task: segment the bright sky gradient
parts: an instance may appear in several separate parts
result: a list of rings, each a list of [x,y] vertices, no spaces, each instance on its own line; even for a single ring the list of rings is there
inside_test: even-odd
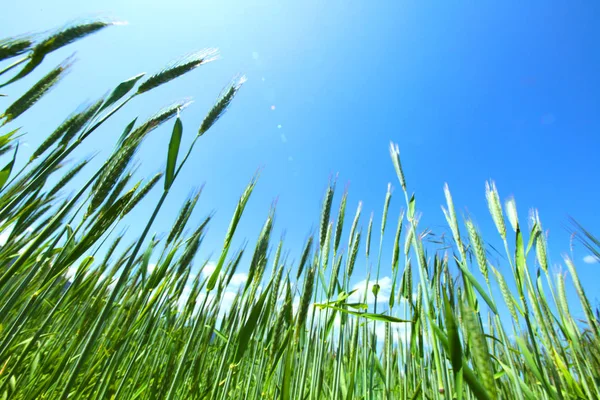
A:
[[[485,203],[484,182],[494,178],[503,200],[514,194],[523,222],[531,207],[537,207],[547,231],[554,271],[561,271],[561,253],[569,251],[568,216],[572,216],[599,235],[598,188],[600,133],[600,24],[600,2],[526,2],[308,1],[106,1],[57,1],[7,2],[0,17],[1,36],[54,28],[79,17],[105,15],[128,21],[129,25],[110,28],[47,57],[46,70],[76,50],[78,60],[68,78],[18,122],[26,127],[29,152],[82,101],[95,99],[124,79],[143,71],[153,73],[178,56],[206,47],[219,47],[222,58],[131,103],[115,120],[92,136],[81,155],[100,151],[96,165],[108,154],[125,124],[138,115],[143,119],[174,100],[191,95],[196,101],[183,114],[185,144],[195,135],[202,118],[222,89],[236,73],[246,73],[248,80],[225,117],[201,141],[154,226],[154,231],[168,230],[190,188],[206,184],[193,222],[216,210],[199,259],[219,250],[239,194],[258,168],[263,170],[238,233],[234,248],[246,239],[253,244],[271,204],[277,197],[276,238],[284,231],[291,259],[299,257],[303,240],[317,227],[321,200],[329,177],[339,173],[335,211],[344,186],[349,183],[348,219],[352,218],[358,201],[363,200],[363,225],[374,210],[378,227],[388,181],[396,187],[392,201],[384,261],[390,258],[394,226],[404,200],[387,151],[390,139],[399,144],[409,189],[416,192],[418,209],[423,212],[422,225],[440,233],[446,226],[439,206],[444,203],[443,184],[448,181],[459,213],[472,216],[487,239],[498,237]],[[171,123],[152,134],[139,155],[139,175],[148,175],[164,168]],[[600,300],[600,265],[577,243],[574,255],[583,282],[594,305]],[[130,233],[140,234],[146,216],[160,194],[156,190],[130,220]],[[15,96],[33,82],[33,77],[5,92]],[[386,263],[383,274],[390,274]]]

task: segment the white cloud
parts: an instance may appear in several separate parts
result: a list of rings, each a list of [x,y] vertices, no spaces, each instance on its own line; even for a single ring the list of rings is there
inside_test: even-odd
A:
[[[156,264],[154,263],[149,263],[147,267],[147,270],[150,275],[155,269],[156,267]]]
[[[238,287],[246,283],[248,276],[246,273],[235,273],[232,277],[229,286],[236,287]]]
[[[0,246],[4,246],[6,243],[8,239],[14,228],[14,225],[10,225],[7,229],[3,230],[1,234],[0,232]]]
[[[228,287],[236,289],[247,281],[248,277],[247,273],[242,272],[233,274]],[[202,277],[207,277],[211,276],[216,269],[217,264],[213,261],[208,261],[204,267],[201,271]],[[223,276],[223,272],[221,272],[221,276]]]
[[[199,293],[196,299],[196,305],[200,305],[207,297],[207,303],[209,303],[213,302],[215,298],[215,294],[211,292],[212,293],[208,293],[208,298],[206,292],[203,292]],[[185,305],[185,303],[189,297],[189,290],[186,294],[185,289],[184,292],[180,298],[181,299],[185,299],[184,303]]]
[[[226,291],[223,295],[223,299],[222,304],[225,306],[229,306],[227,307],[222,307],[224,308],[228,308],[232,305],[233,301],[235,298],[237,293],[232,291]]]
[[[0,246],[4,246],[8,240],[14,229],[14,225],[15,224],[11,225],[0,233]],[[34,229],[30,226],[25,229],[26,234],[27,233],[32,233]],[[26,250],[22,248],[22,249],[19,250],[19,254],[21,254]],[[21,233],[22,237],[23,233]]]
[[[107,288],[109,292],[112,292],[115,288],[118,281],[120,277],[121,276],[114,276],[111,282],[110,283]]]
[[[221,300],[221,304],[219,308],[219,319],[230,310],[238,290],[248,279],[247,273],[234,273],[226,291],[222,295]],[[188,279],[188,281],[183,290],[178,302],[179,309],[182,310],[189,298],[195,276],[191,275]],[[212,262],[208,262],[201,272],[204,277],[210,276],[216,270],[216,263]],[[207,292],[200,292],[196,299],[196,307],[199,307],[207,296]],[[216,297],[214,292],[208,294],[207,302],[210,303],[214,301]]]
[[[207,263],[202,270],[202,275],[206,277],[212,275],[216,268],[216,263],[211,261]]]
[[[583,261],[588,264],[594,264],[600,262],[600,261],[597,257],[590,255],[588,255],[583,258]]]
[[[180,296],[178,300],[178,309],[181,310],[184,308],[185,304],[186,304],[191,292],[191,286],[189,283],[185,285],[181,295]]]
[[[71,282],[77,272],[78,268],[79,267],[73,266],[70,266],[65,274],[65,278]]]
[[[298,311],[300,302],[300,297],[297,295],[293,298],[292,305],[294,315],[296,315]],[[312,308],[314,307],[309,307]]]
[[[221,304],[219,310],[219,318],[221,318],[226,314],[224,313],[229,313],[234,301],[237,294],[237,292],[231,291],[230,292],[229,290],[224,292],[222,297]]]
[[[369,332],[372,332],[374,322],[378,346],[382,346],[385,339],[385,327],[386,323],[381,321],[376,321],[349,315],[350,323],[368,323]],[[390,323],[392,341],[397,344],[409,340],[411,323]],[[312,303],[308,310],[305,330],[308,330],[313,313],[315,313],[315,323],[319,323],[324,327],[326,315],[331,315],[327,308],[323,309],[316,307]],[[378,298],[378,302],[389,301],[389,297],[391,292],[391,278],[385,277],[378,280],[381,288]],[[348,299],[348,302],[362,301],[366,280],[364,280],[354,285],[355,288],[360,285],[359,290]],[[331,337],[337,337],[341,324],[341,313],[337,312],[332,328]],[[300,300],[300,296],[295,296],[292,305],[295,316],[298,311]],[[374,297],[370,291],[368,302],[372,305],[374,302]],[[405,319],[401,313],[394,312],[392,316]],[[371,290],[375,282],[369,282],[369,290]],[[425,346],[429,345],[425,338]],[[332,343],[334,347],[337,345]]]
[[[108,291],[111,292],[115,287],[120,275],[117,275],[113,276],[112,280],[108,286]],[[101,282],[103,282],[99,284],[104,284],[104,282],[107,278],[108,277],[104,274],[101,274],[99,280]]]
[[[410,340],[410,324],[404,323],[391,323],[390,325],[392,341],[396,344]],[[366,322],[368,323],[369,335],[371,335],[373,331],[373,324],[375,321],[375,330],[377,342],[380,347],[385,342],[385,322],[368,320],[364,318],[360,318],[357,322],[361,324]],[[341,323],[341,317],[339,312],[334,321],[331,337],[337,337]],[[324,313],[319,314],[322,319],[321,323],[324,323]],[[350,316],[354,320],[350,323],[357,323],[356,317]],[[335,348],[336,344],[331,343]]]
[[[237,288],[246,283],[248,277],[247,273],[241,272],[233,275],[229,284],[229,288],[233,290],[237,290]],[[201,271],[202,277],[208,277],[212,275],[216,269],[217,264],[213,261],[208,261]],[[221,276],[223,276],[223,271],[221,271]]]
[[[4,232],[0,233],[0,246],[4,246],[6,243],[9,237],[10,233],[3,231]]]
[[[378,303],[384,303],[389,301],[390,296],[391,292],[392,280],[388,275],[384,277],[379,279],[379,284],[380,288],[377,300]],[[364,298],[366,283],[366,279],[355,284],[352,289],[356,291],[349,297],[349,302],[362,302]],[[373,287],[377,281],[371,279],[368,284],[367,291],[367,304],[374,304],[375,298],[372,292]]]
[[[224,315],[230,311],[236,296],[237,296],[237,291],[227,290],[222,294],[220,302],[218,319],[222,319]],[[205,307],[207,308],[216,300],[216,294],[212,292],[210,293],[202,292],[197,295],[195,306],[195,310],[196,312],[206,298],[207,303]],[[178,301],[178,306],[179,310],[183,310],[188,300],[191,293],[191,285],[187,283]]]
[[[225,313],[229,311],[238,288],[246,282],[248,277],[246,273],[235,273],[232,277],[227,289],[223,294],[221,300],[221,304],[219,308],[219,318],[221,318]],[[187,303],[191,290],[192,282],[194,277],[190,276],[188,283],[185,287],[179,300],[180,309]],[[212,261],[208,261],[201,271],[203,277],[207,278],[213,274],[216,269],[216,263]],[[206,296],[206,292],[200,292],[196,299],[196,306],[199,306],[204,300]],[[214,301],[216,297],[214,293],[210,293],[206,301],[210,303]],[[223,277],[223,272],[221,272],[219,276]]]

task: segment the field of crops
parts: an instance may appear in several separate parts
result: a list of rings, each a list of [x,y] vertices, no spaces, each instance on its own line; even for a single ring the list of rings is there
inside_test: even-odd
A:
[[[35,68],[49,71],[18,98],[0,97],[0,153],[3,159],[0,174],[0,231],[7,239],[0,249],[0,399],[496,399],[600,399],[600,318],[585,294],[572,259],[564,257],[565,275],[549,269],[545,234],[537,214],[520,219],[513,198],[503,202],[493,182],[486,182],[485,196],[503,248],[505,265],[493,265],[484,240],[473,221],[457,216],[449,187],[444,188],[446,203],[442,210],[452,236],[433,244],[426,229],[419,226],[418,202],[403,171],[398,146],[390,144],[391,165],[398,177],[396,196],[404,196],[404,211],[390,209],[391,189],[383,199],[383,216],[362,217],[361,203],[354,210],[332,180],[324,194],[317,232],[300,248],[289,249],[285,242],[272,238],[274,208],[269,214],[255,243],[238,250],[230,245],[258,179],[254,177],[242,191],[221,249],[214,249],[217,263],[210,273],[200,273],[208,262],[195,257],[210,222],[210,214],[196,227],[188,223],[201,193],[189,196],[169,231],[155,236],[154,221],[179,174],[194,153],[194,147],[225,112],[245,80],[237,77],[220,95],[197,130],[184,129],[179,114],[187,103],[172,104],[144,122],[134,120],[124,128],[113,152],[95,172],[86,167],[89,160],[67,163],[75,150],[132,100],[217,58],[215,49],[192,54],[151,75],[141,74],[119,83],[108,95],[67,117],[61,125],[50,131],[23,168],[18,167],[20,129],[8,130],[4,125],[17,119],[52,89],[72,66],[69,59],[50,70],[44,56],[113,24],[109,21],[99,20],[69,26],[42,36],[24,36],[0,40],[0,89],[27,78]],[[138,147],[155,128],[165,124],[173,126],[164,171],[137,183],[132,180],[132,164]],[[151,190],[163,193],[139,225],[140,237],[119,236],[125,218]],[[247,271],[248,277],[232,301],[224,302],[225,292],[236,272]],[[390,298],[378,302],[381,267],[392,270]],[[578,238],[598,257],[600,242],[580,226],[574,225]],[[350,281],[356,269],[369,272],[365,289],[356,291]],[[88,179],[70,197],[64,196],[75,175]],[[189,149],[180,149],[182,135],[196,135]],[[392,249],[382,246],[384,235],[395,237]],[[391,254],[391,265],[382,266],[383,252]],[[567,299],[566,289],[571,284],[578,296]],[[288,250],[297,255],[294,261],[282,255]]]

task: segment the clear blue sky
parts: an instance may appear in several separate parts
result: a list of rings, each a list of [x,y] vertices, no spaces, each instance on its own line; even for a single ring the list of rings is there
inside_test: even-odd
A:
[[[350,219],[359,200],[364,201],[364,225],[372,209],[378,225],[388,181],[397,187],[393,198],[387,250],[391,253],[392,230],[403,200],[387,150],[390,139],[399,144],[410,191],[417,192],[417,206],[423,213],[422,226],[439,230],[445,223],[439,207],[444,201],[442,183],[449,182],[459,212],[472,215],[486,238],[497,237],[485,204],[484,180],[495,179],[503,199],[515,195],[522,221],[531,207],[538,207],[545,229],[549,230],[552,262],[559,265],[561,252],[569,251],[568,215],[575,217],[594,232],[599,233],[598,186],[600,135],[600,46],[599,4],[595,2],[527,2],[305,1],[74,1],[58,0],[50,2],[8,2],[0,16],[1,36],[53,28],[81,16],[108,15],[130,22],[127,26],[110,28],[50,56],[46,66],[54,65],[73,51],[78,51],[76,67],[60,86],[22,119],[31,149],[83,100],[93,100],[120,81],[144,70],[150,74],[180,55],[206,47],[219,47],[223,58],[135,101],[108,126],[95,134],[82,154],[101,151],[98,161],[105,157],[126,123],[138,114],[142,119],[173,100],[191,95],[197,101],[183,113],[185,138],[190,139],[219,92],[236,73],[245,73],[249,79],[225,117],[203,138],[155,226],[156,231],[168,229],[190,187],[206,183],[195,220],[213,210],[217,212],[202,248],[205,256],[220,247],[238,196],[257,168],[263,167],[260,180],[239,230],[236,245],[246,238],[253,243],[272,201],[278,196],[275,238],[285,229],[291,257],[298,258],[303,239],[317,226],[320,204],[329,176],[339,172],[338,199],[345,184],[350,183],[349,211]],[[139,155],[141,176],[164,168],[170,125],[154,133]],[[600,264],[584,264],[585,251],[579,246],[575,253],[580,275],[593,301],[599,299]],[[131,231],[140,232],[144,216],[160,193],[156,192],[131,220]],[[14,87],[7,94],[21,93],[26,84]]]

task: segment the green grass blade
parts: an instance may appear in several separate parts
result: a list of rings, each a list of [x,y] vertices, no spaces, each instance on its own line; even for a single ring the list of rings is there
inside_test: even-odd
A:
[[[169,145],[165,177],[164,189],[168,191],[172,184],[175,172],[176,163],[182,136],[182,132],[183,128],[180,118],[177,118],[173,129]]]

